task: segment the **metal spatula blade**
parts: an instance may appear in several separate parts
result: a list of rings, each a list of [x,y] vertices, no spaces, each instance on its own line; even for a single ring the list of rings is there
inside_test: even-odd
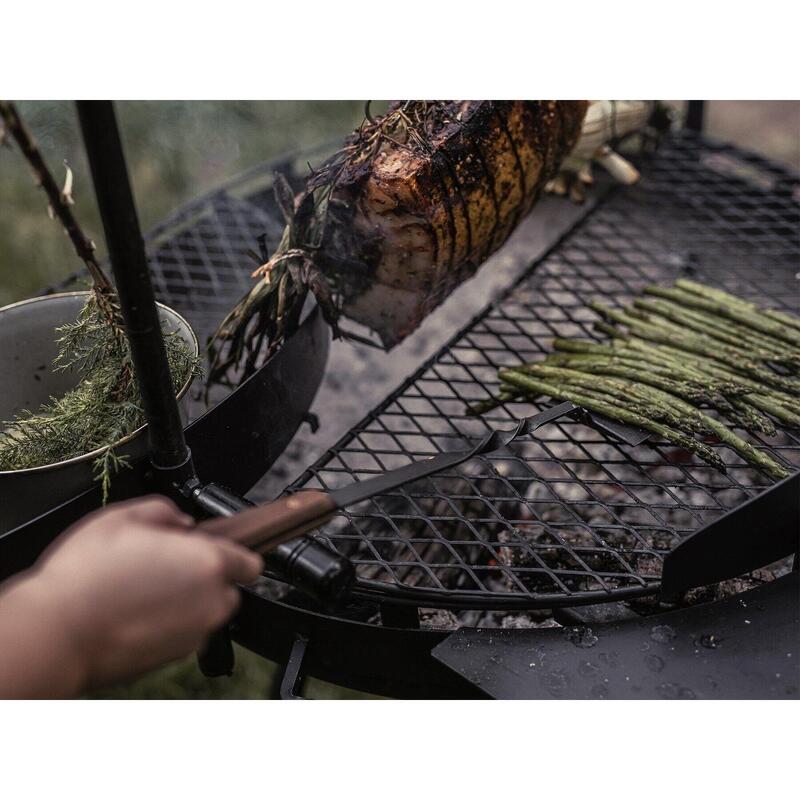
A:
[[[476,456],[493,452],[507,446],[520,437],[532,434],[539,428],[562,417],[576,412],[587,413],[570,401],[566,401],[537,414],[520,420],[514,429],[491,432],[471,448],[437,455],[347,486],[331,493],[338,509],[390,491],[404,484],[429,476],[445,469],[454,467]],[[636,445],[648,438],[648,432],[589,413],[588,418],[591,423],[629,444]]]
[[[595,427],[600,429],[627,444],[631,446],[638,446],[648,439],[650,435],[648,431],[625,424],[592,412],[587,411],[573,404],[573,410],[578,417],[585,417],[588,422]]]

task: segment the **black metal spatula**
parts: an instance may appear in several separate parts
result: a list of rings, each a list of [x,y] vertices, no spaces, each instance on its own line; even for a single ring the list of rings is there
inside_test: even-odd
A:
[[[520,437],[532,434],[539,428],[564,416],[575,412],[579,408],[568,400],[540,413],[523,419],[512,429],[491,432],[470,448],[435,455],[330,492],[311,490],[299,492],[224,520],[218,519],[201,524],[212,533],[216,526],[224,525],[226,534],[235,530],[236,520],[247,515],[254,525],[252,531],[244,525],[240,535],[234,533],[234,538],[255,549],[277,537],[285,539],[300,535],[327,522],[336,511],[378,495],[384,494],[406,484],[456,466],[476,456],[496,451],[507,446]],[[590,421],[630,444],[639,444],[647,438],[647,433],[628,426],[592,416]]]
[[[243,530],[241,536],[247,545],[262,552],[267,552],[277,545],[323,524],[339,509],[464,462],[473,456],[494,451],[550,422],[565,416],[579,414],[589,423],[632,446],[639,444],[648,437],[647,432],[588,413],[568,401],[519,422],[514,429],[490,433],[471,448],[437,455],[349,486],[329,494],[321,491],[304,491],[219,520],[219,525],[225,524],[225,534],[245,521],[242,515],[249,514],[255,529]],[[59,532],[98,505],[97,490],[92,489],[10,532],[0,537],[0,580],[31,565],[39,554]],[[117,476],[118,499],[135,496],[149,490],[145,480],[146,462],[141,462]],[[210,418],[210,412],[188,428],[187,434]],[[215,530],[216,519],[202,522],[203,529]],[[247,426],[239,426],[228,432],[227,436],[236,437],[239,430],[248,431]],[[219,457],[225,469],[229,463],[224,454]]]

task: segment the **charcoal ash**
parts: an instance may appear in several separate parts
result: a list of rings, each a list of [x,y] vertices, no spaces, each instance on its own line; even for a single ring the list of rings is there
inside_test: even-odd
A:
[[[742,576],[704,587],[698,587],[688,591],[682,600],[682,604],[691,605],[725,599],[748,591],[791,572],[793,557],[779,561],[766,567],[754,570]]]
[[[456,630],[463,626],[456,614],[449,610],[445,609],[419,608],[419,618],[420,628],[430,630]]]
[[[586,460],[586,445],[560,439],[547,445],[562,463],[528,460],[530,444],[465,463],[454,473],[433,476],[391,496],[369,501],[326,529],[322,538],[356,561],[360,579],[378,582],[397,582],[410,588],[475,589],[474,580],[460,564],[468,565],[484,591],[500,594],[559,592],[555,577],[571,591],[595,591],[600,587],[589,572],[601,573],[609,589],[620,587],[626,576],[623,562],[645,580],[659,581],[665,555],[691,532],[747,498],[750,490],[765,481],[753,468],[733,466],[736,481],[692,462],[684,464],[672,451],[640,447],[640,463],[620,462],[615,445],[594,444],[590,454],[607,456],[593,463]],[[461,626],[542,628],[558,626],[550,611],[451,611],[433,608],[420,610],[420,627],[431,630],[455,630]],[[688,593],[681,605],[706,602],[744,591],[776,576],[768,570]],[[630,602],[637,613],[651,614],[666,607],[656,596]],[[388,569],[375,559],[375,550],[392,567]]]
[[[507,629],[528,629],[532,628],[536,629],[555,628],[563,627],[551,617],[543,619],[533,619],[530,614],[514,613],[499,615],[500,628]]]

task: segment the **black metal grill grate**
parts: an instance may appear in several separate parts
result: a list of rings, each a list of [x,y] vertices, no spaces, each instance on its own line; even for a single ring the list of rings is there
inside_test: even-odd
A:
[[[349,509],[316,534],[357,564],[359,593],[436,606],[481,608],[550,606],[647,594],[657,590],[664,556],[683,538],[758,492],[767,482],[726,447],[716,446],[729,467],[726,476],[687,457],[683,451],[652,441],[636,448],[615,444],[599,432],[571,419],[542,428],[534,439]],[[640,186],[615,190],[573,232],[530,269],[521,281],[461,332],[297,481],[293,488],[334,488],[448,449],[539,410],[524,403],[511,403],[479,420],[464,415],[466,405],[496,390],[496,369],[547,353],[553,336],[593,336],[594,315],[584,307],[591,297],[618,305],[650,283],[688,275],[762,303],[797,312],[800,302],[797,179],[759,158],[688,136],[669,141],[645,166],[645,177]],[[749,438],[795,469],[800,465],[800,432],[784,430],[774,438]]]
[[[197,331],[202,334],[209,334],[228,310],[252,287],[253,282],[249,275],[248,266],[256,266],[247,252],[256,250],[258,237],[266,232],[271,239],[275,239],[277,220],[251,203],[227,194],[219,194],[207,207],[204,214],[182,229],[171,231],[169,236],[157,239],[150,248],[150,261],[155,291],[159,299],[186,314]],[[282,229],[277,228],[278,239]]]
[[[484,608],[548,606],[646,593],[657,589],[663,556],[683,537],[759,491],[763,479],[726,451],[727,477],[694,463],[681,463],[682,452],[663,446],[631,448],[611,444],[603,434],[571,420],[542,429],[536,439],[349,510],[318,534],[357,563],[360,593],[396,597],[424,605]],[[646,165],[643,184],[615,192],[501,299],[466,328],[318,462],[294,486],[332,488],[464,443],[536,410],[527,404],[511,404],[478,421],[464,416],[464,406],[496,388],[496,368],[547,352],[552,336],[591,335],[592,314],[583,305],[591,297],[620,302],[647,283],[689,274],[760,302],[797,311],[799,302],[798,181],[758,157],[689,136],[668,142]],[[265,232],[270,250],[277,243],[283,226],[270,189],[274,170],[301,184],[307,159],[289,159],[260,166],[226,187],[186,206],[147,235],[147,246],[157,297],[186,316],[202,342],[250,285],[248,252]],[[799,432],[784,431],[779,438],[759,441],[791,465],[800,465]],[[81,272],[58,289],[74,285]],[[309,156],[318,160],[329,147]]]

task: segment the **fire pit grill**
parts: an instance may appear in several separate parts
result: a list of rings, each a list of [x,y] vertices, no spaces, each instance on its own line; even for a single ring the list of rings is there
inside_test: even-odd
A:
[[[518,609],[600,602],[651,594],[659,589],[663,558],[685,537],[762,491],[766,480],[726,448],[718,447],[730,469],[725,477],[706,465],[680,462],[682,453],[666,445],[626,447],[576,420],[566,419],[540,430],[536,438],[348,510],[317,534],[358,566],[357,594],[429,607]],[[549,350],[552,336],[592,336],[593,313],[584,310],[587,299],[621,304],[647,284],[689,275],[773,307],[797,311],[800,261],[798,179],[757,156],[685,132],[665,142],[656,157],[644,159],[641,185],[611,190],[588,216],[543,256],[498,300],[472,321],[299,478],[291,488],[335,488],[443,450],[456,449],[493,428],[510,428],[513,420],[539,410],[525,403],[508,404],[478,420],[465,415],[466,405],[497,389],[496,368],[536,358]],[[272,175],[279,171],[299,188],[309,158],[317,162],[331,147],[265,164],[188,205],[149,232],[145,239],[157,298],[187,316],[202,342],[251,282],[245,265],[261,234],[274,249],[282,232],[281,214],[272,196]],[[783,429],[776,438],[750,437],[792,468],[800,466],[800,432]],[[75,287],[81,272],[49,291]],[[189,415],[198,416],[205,408],[196,402]]]
[[[544,608],[635,597],[658,592],[664,557],[691,534],[763,491],[769,482],[726,447],[715,445],[729,468],[725,476],[664,443],[651,441],[636,448],[619,444],[577,420],[565,418],[510,448],[348,509],[316,534],[358,566],[357,595],[431,607],[472,608]],[[478,419],[466,415],[466,406],[497,390],[496,368],[534,359],[549,351],[553,336],[593,336],[594,315],[584,308],[590,298],[622,305],[649,283],[690,276],[768,306],[798,312],[800,253],[797,178],[758,157],[685,133],[667,141],[655,157],[644,159],[641,185],[612,190],[592,213],[541,258],[498,300],[471,322],[296,481],[292,487],[334,489],[441,451],[451,450],[542,408],[514,402]],[[800,464],[800,431],[783,429],[774,437],[749,437],[795,472]]]
[[[358,564],[357,598],[333,607],[310,600],[276,576],[246,590],[231,632],[238,643],[287,666],[275,696],[293,697],[307,674],[366,691],[405,697],[656,697],[680,690],[702,697],[797,695],[797,671],[786,662],[796,625],[797,573],[783,576],[752,592],[665,613],[663,603],[614,603],[582,609],[570,607],[656,593],[669,602],[690,586],[706,587],[794,552],[800,475],[800,432],[785,430],[771,440],[752,440],[794,469],[792,477],[774,487],[723,449],[728,476],[682,460],[686,454],[658,443],[631,449],[574,420],[563,420],[530,441],[344,513],[316,535]],[[618,304],[649,282],[690,275],[776,307],[798,310],[798,179],[760,158],[682,133],[641,162],[646,179],[639,187],[594,191],[599,200],[505,295],[467,325],[291,486],[295,489],[339,485],[441,450],[463,447],[466,440],[536,409],[521,403],[496,410],[483,421],[464,416],[465,406],[496,388],[496,367],[547,352],[552,335],[591,335],[592,318],[581,310],[591,296]],[[280,171],[298,188],[303,182],[308,158],[317,163],[332,147],[259,166],[226,186],[184,207],[145,237],[158,298],[186,315],[202,340],[249,285],[247,254],[264,232],[270,249],[278,242],[281,215],[272,198],[272,174]],[[12,572],[27,565],[51,537],[25,529],[26,538],[3,536],[5,567]],[[695,565],[727,561],[723,578],[702,569],[685,581]],[[726,646],[709,650],[696,638],[699,630],[713,633]],[[778,550],[755,546],[782,537]],[[651,671],[657,650],[665,668]],[[534,614],[502,614],[537,607]],[[785,559],[772,574],[787,571]]]

